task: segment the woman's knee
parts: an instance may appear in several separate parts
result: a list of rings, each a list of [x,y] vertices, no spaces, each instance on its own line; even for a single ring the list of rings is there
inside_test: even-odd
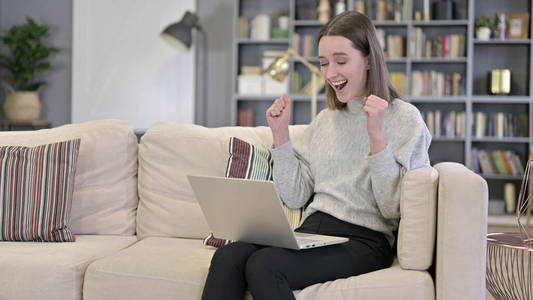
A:
[[[268,247],[255,252],[248,258],[246,263],[245,270],[245,274],[247,278],[251,278],[260,274],[271,273],[275,273],[279,271],[280,267],[280,263],[282,263],[283,252],[288,250],[272,247]]]
[[[235,242],[227,245],[216,250],[211,260],[211,265],[220,266],[243,266],[246,261],[251,253],[256,250],[254,245],[239,242]]]

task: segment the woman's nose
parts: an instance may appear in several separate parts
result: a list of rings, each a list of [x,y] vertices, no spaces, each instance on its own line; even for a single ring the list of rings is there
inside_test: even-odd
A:
[[[329,64],[324,73],[324,77],[328,79],[332,78],[337,75],[335,74],[337,73],[336,68],[332,65],[334,64]]]

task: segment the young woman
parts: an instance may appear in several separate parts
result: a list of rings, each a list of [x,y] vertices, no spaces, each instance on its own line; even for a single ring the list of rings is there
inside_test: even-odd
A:
[[[374,26],[366,16],[356,12],[345,12],[332,19],[320,32],[318,38],[318,49],[321,71],[325,78],[328,108],[319,113],[298,139],[290,140],[288,125],[291,113],[291,100],[285,95],[275,100],[265,114],[273,135],[274,183],[281,198],[287,206],[295,208],[306,206],[302,225],[295,231],[349,237],[348,243],[299,251],[235,242],[217,250],[212,260],[202,299],[242,299],[247,288],[255,299],[294,299],[292,290],[302,289],[310,285],[369,272],[391,266],[394,255],[392,247],[399,220],[400,181],[407,170],[429,166],[428,151],[431,137],[417,109],[413,106],[401,100],[390,82],[382,50],[378,42]]]

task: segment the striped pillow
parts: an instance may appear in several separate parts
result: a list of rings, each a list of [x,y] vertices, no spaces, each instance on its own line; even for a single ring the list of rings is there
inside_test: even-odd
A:
[[[238,178],[256,180],[272,180],[272,170],[273,162],[271,154],[269,150],[264,148],[255,146],[235,137],[231,137],[229,144],[229,157],[225,176],[229,178]],[[289,208],[284,205],[284,208],[292,228],[294,229],[298,227],[300,223],[302,214],[302,209],[293,209]],[[211,234],[204,240],[204,244],[219,247],[227,244],[227,241],[216,238]]]
[[[12,146],[0,146],[0,241],[75,242],[75,236],[69,227],[74,181],[80,144],[80,138],[51,144],[41,145],[34,147]]]

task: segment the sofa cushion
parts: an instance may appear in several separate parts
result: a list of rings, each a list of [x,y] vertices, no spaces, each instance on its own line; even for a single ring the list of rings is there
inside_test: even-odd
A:
[[[195,238],[203,238],[209,234],[209,229],[200,208],[195,199],[191,188],[187,180],[187,175],[195,175],[224,176],[227,162],[229,156],[228,149],[229,138],[233,136],[257,146],[269,148],[272,142],[270,129],[266,127],[231,127],[209,128],[196,125],[159,122],[149,128],[141,140],[139,147],[139,203],[137,219],[137,233],[140,239],[150,236],[165,236]],[[291,134],[301,134],[304,126],[291,126]]]
[[[434,285],[431,276],[426,271],[406,270],[402,269],[396,259],[390,268],[384,269],[361,275],[314,285],[307,287],[300,291],[295,292],[297,300],[326,299],[373,299],[388,300],[407,299],[414,300],[418,299],[423,300],[428,300],[435,299],[435,294]]]
[[[200,299],[212,256],[216,248],[208,248],[203,245],[201,240],[157,237],[150,237],[142,240],[130,247],[111,256],[106,257],[92,263],[86,271],[83,293],[85,300],[108,299],[118,300],[145,299]]]
[[[200,299],[214,249],[203,247],[202,240],[154,237],[150,237],[142,240],[134,245],[115,254],[96,261],[89,266],[86,273],[83,291],[84,299],[88,300],[99,299],[127,300],[134,299]],[[294,291],[297,299],[434,299],[434,289],[432,280],[429,274],[424,271],[403,270],[396,261],[391,268],[361,275],[310,286],[300,291]]]
[[[69,226],[71,211],[72,196],[74,188],[74,180],[80,143],[80,139],[42,145],[34,147],[10,146],[0,146],[0,240],[7,241],[35,241],[58,242],[71,242],[76,239]]]
[[[0,299],[16,300],[21,299],[38,299],[71,300],[82,299],[82,288],[84,273],[88,264],[97,259],[113,253],[136,242],[136,236],[96,236],[78,235],[76,243],[3,242],[0,246]]]
[[[437,233],[435,268],[436,294],[438,299],[485,299],[486,245],[488,198],[489,192],[487,183],[480,175],[473,172],[462,164],[450,162],[444,162],[435,165],[435,169],[439,172]]]
[[[137,190],[137,140],[130,122],[115,120],[100,120],[77,124],[72,124],[50,129],[31,131],[0,132],[0,146],[10,145],[33,146],[67,140],[81,138],[81,143],[72,204],[71,225],[72,231],[76,234],[114,234],[131,235],[135,233],[135,218],[138,201]]]
[[[426,270],[432,265],[435,245],[436,229],[436,210],[437,202],[438,172],[431,167],[412,170],[406,173],[403,179],[401,187],[400,209],[401,217],[399,226],[397,254],[401,267],[405,269],[422,270]]]

